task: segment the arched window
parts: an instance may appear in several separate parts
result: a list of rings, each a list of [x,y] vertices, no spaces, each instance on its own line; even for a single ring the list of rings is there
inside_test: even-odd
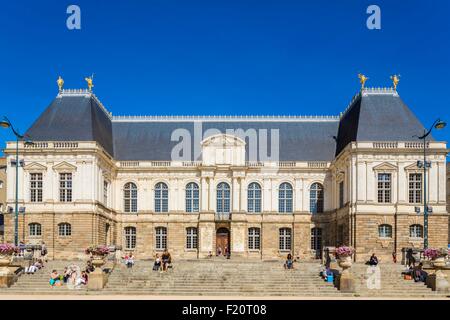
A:
[[[60,236],[66,237],[67,236],[71,236],[72,232],[71,228],[71,224],[67,223],[61,223],[58,225],[59,235]]]
[[[248,186],[248,207],[247,205],[248,212],[261,212],[261,188],[259,184],[254,182]]]
[[[260,228],[249,228],[248,231],[248,249],[251,250],[260,250]]]
[[[186,248],[189,249],[197,249],[198,247],[198,232],[197,228],[193,227],[190,227],[186,229]]]
[[[41,236],[42,234],[41,224],[37,223],[30,223],[29,226],[29,236],[33,237],[34,236]]]
[[[392,238],[392,226],[387,224],[380,224],[378,228],[379,237],[382,238]]]
[[[318,228],[316,227],[311,229],[311,249],[316,251],[316,257],[319,257],[322,249],[322,228]]]
[[[230,211],[230,187],[227,183],[223,182],[217,186],[217,213],[229,213]]]
[[[130,182],[125,184],[124,189],[124,212],[130,213],[131,212],[137,212],[137,186],[133,183]]]
[[[156,184],[155,189],[155,212],[168,212],[168,187],[165,183],[161,182]]]
[[[411,225],[409,229],[410,237],[413,238],[423,238],[423,229],[422,225],[416,224],[412,225]]]
[[[199,186],[195,183],[191,183],[187,184],[186,189],[186,212],[199,212]]]
[[[167,228],[165,227],[157,227],[155,230],[155,249],[158,250],[163,250],[167,249]]]
[[[310,212],[313,213],[321,213],[323,212],[324,202],[324,190],[323,186],[319,183],[315,183],[311,185],[310,192]]]
[[[291,229],[289,228],[280,228],[279,231],[279,250],[283,251],[287,251],[291,250]]]
[[[128,250],[134,250],[136,247],[136,228],[134,227],[126,227],[124,228],[125,242],[125,249]]]
[[[282,183],[279,188],[279,212],[283,213],[288,212],[292,212],[293,210],[293,193],[292,186],[288,183]]]

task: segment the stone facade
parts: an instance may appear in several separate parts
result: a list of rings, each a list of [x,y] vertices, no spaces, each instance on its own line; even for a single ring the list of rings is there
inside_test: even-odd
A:
[[[278,259],[290,252],[304,260],[318,257],[322,246],[350,245],[356,248],[356,260],[365,261],[373,251],[383,260],[390,260],[393,252],[400,256],[402,247],[423,247],[423,216],[415,212],[416,207],[421,205],[422,198],[416,203],[411,203],[411,174],[423,174],[416,161],[423,159],[423,143],[400,141],[392,142],[352,141],[331,161],[270,161],[254,162],[245,160],[245,141],[227,134],[217,134],[201,142],[203,159],[199,161],[117,161],[96,141],[40,141],[30,146],[20,144],[19,152],[26,165],[19,168],[19,204],[27,209],[19,218],[19,238],[28,243],[46,242],[51,259],[82,258],[85,247],[99,244],[120,245],[127,251],[133,251],[139,259],[149,259],[166,246],[175,258],[203,258],[216,252],[220,232],[229,231],[227,242],[232,255],[257,259]],[[428,172],[427,184],[429,205],[434,209],[429,218],[429,247],[446,247],[449,241],[449,217],[446,205],[446,143],[433,141],[427,143],[428,159],[432,165]],[[259,212],[249,212],[249,187],[256,182],[260,189]],[[188,186],[192,182],[198,187],[198,210],[187,212]],[[7,202],[11,207],[14,202],[14,170],[8,161],[7,174]],[[286,183],[292,188],[291,209],[280,212],[280,196]],[[380,201],[379,176],[390,178],[387,201]],[[7,241],[13,241],[13,214],[5,214],[6,234]],[[323,189],[323,201],[312,201],[311,196],[318,185]],[[9,160],[14,156],[14,142],[8,142],[5,153]],[[228,188],[229,200],[219,197],[224,182]],[[218,203],[230,206],[229,214],[219,213]],[[72,178],[70,186],[61,187],[68,175]],[[312,202],[324,208],[314,212]],[[32,183],[37,179],[42,183],[41,188]],[[384,225],[388,227],[383,232],[379,229]],[[136,186],[136,191],[130,191],[130,186]],[[69,188],[71,197],[66,197]],[[163,192],[161,186],[168,187]],[[189,230],[197,231],[190,235]]]

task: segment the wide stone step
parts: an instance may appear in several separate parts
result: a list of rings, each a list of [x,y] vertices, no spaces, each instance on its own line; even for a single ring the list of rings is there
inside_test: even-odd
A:
[[[65,286],[52,288],[49,284],[50,272],[54,269],[61,273],[65,267],[71,264],[77,264],[82,270],[87,263],[80,261],[60,261],[50,262],[42,269],[32,275],[22,275],[14,286],[8,289],[0,289],[0,293],[70,295],[68,294],[89,295],[104,294],[111,295],[166,295],[189,296],[270,296],[327,297],[429,297],[433,298],[445,296],[441,294],[437,294],[422,284],[406,281],[400,276],[405,267],[398,265],[381,265],[381,282],[382,290],[371,290],[367,288],[365,277],[367,266],[355,263],[351,270],[356,279],[356,293],[343,293],[338,291],[332,283],[325,282],[319,275],[320,265],[316,262],[301,262],[296,264],[294,270],[285,270],[282,266],[284,262],[277,261],[267,262],[243,260],[242,261],[213,259],[211,260],[177,260],[174,264],[174,268],[164,273],[152,271],[153,261],[138,261],[134,267],[130,269],[118,264],[109,277],[108,282],[103,290],[93,291],[83,287],[77,290],[69,289]]]

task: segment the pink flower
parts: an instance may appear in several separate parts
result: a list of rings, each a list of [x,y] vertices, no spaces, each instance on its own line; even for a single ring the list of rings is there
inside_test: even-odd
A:
[[[107,255],[110,251],[108,247],[106,246],[99,246],[95,247],[91,246],[92,247],[88,247],[85,251],[86,254],[101,255]]]
[[[443,257],[449,254],[447,249],[443,249],[427,248],[424,252],[424,256],[428,258],[433,260],[440,257]]]
[[[5,243],[4,244],[0,244],[0,254],[6,255],[10,255],[14,253],[18,253],[19,252],[19,248],[14,245]]]
[[[337,248],[336,249],[335,253],[338,258],[341,257],[343,257],[352,256],[354,252],[354,249],[351,247],[346,246],[342,246]]]

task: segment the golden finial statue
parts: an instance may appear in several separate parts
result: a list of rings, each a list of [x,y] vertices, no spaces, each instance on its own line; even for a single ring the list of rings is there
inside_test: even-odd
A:
[[[359,78],[361,85],[361,89],[364,89],[365,83],[369,78],[364,75],[360,73],[359,72],[358,77]]]
[[[394,89],[395,91],[400,80],[400,75],[395,75],[395,74],[391,76],[390,79],[392,80]]]
[[[61,77],[60,75],[59,78],[57,80],[57,84],[59,88],[59,92],[61,92],[63,88],[64,82],[64,81]]]
[[[89,91],[92,91],[93,86],[94,88],[93,81],[93,76],[89,77],[86,77],[85,80],[87,83]]]

